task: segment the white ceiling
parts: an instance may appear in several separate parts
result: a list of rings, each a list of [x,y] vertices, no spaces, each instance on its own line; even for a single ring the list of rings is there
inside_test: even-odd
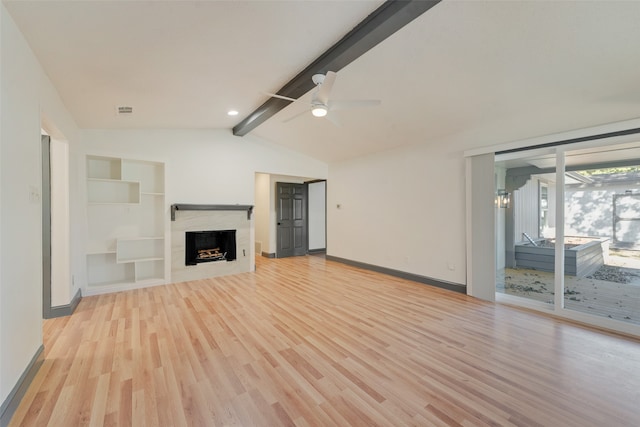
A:
[[[286,123],[281,122],[306,107],[303,102],[293,103],[251,133],[325,161],[335,161],[408,144],[437,142],[456,135],[466,135],[472,146],[504,142],[640,117],[640,56],[635,52],[640,36],[640,2],[547,2],[443,1],[341,71],[331,96],[335,99],[372,98],[383,100],[379,107],[338,112],[342,127],[305,115]],[[92,1],[3,1],[24,34],[78,125],[84,128],[231,128],[268,98],[263,93],[276,91],[383,2],[379,1]],[[132,117],[116,117],[116,105],[134,106]],[[231,119],[225,112],[234,107],[241,115]]]

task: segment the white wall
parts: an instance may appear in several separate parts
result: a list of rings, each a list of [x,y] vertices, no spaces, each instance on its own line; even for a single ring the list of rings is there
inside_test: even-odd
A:
[[[4,402],[42,343],[42,274],[41,251],[42,246],[41,201],[41,130],[46,114],[49,124],[55,123],[70,141],[75,141],[77,129],[54,89],[4,6],[0,5],[1,70],[0,74],[2,115],[0,121],[0,307],[0,402]]]
[[[70,257],[69,178],[69,163],[68,159],[69,149],[67,142],[51,138],[50,148],[51,178],[50,182],[51,192],[51,303],[53,307],[68,304],[73,297],[73,287],[70,270]]]
[[[496,233],[495,234],[496,256],[496,269],[503,269],[505,266],[505,241],[506,209],[498,207],[496,203],[494,208],[495,216],[494,220]],[[505,189],[505,183],[506,169],[501,167],[495,167],[495,189]],[[513,201],[513,195],[511,195],[511,204]]]
[[[467,294],[489,301],[495,301],[496,263],[496,253],[493,243],[496,235],[495,228],[495,183],[494,171],[495,157],[492,153],[466,158],[466,207],[467,253],[466,274]]]
[[[78,152],[81,156],[85,153],[110,155],[136,159],[160,161],[165,163],[166,185],[166,197],[169,203],[180,203],[253,204],[255,193],[255,172],[300,176],[327,177],[327,164],[251,136],[241,138],[233,136],[229,130],[87,130],[82,133],[84,143],[82,152]]]
[[[4,6],[0,5],[0,95],[0,188],[1,192],[5,184],[4,177],[2,173],[2,166],[4,163],[4,138],[3,123],[4,111],[3,107],[5,100],[4,89],[5,83],[3,70],[4,66],[3,55],[4,57],[4,45],[2,41],[5,36],[5,26],[4,22],[6,13]],[[3,293],[3,263],[0,261],[0,323],[0,352],[0,405],[3,404],[9,391],[10,386],[8,382],[4,377],[5,364],[3,359],[5,335],[2,325],[4,322],[3,310],[4,304]],[[0,241],[3,242],[3,215],[4,205],[2,196],[0,192]],[[3,245],[0,243],[0,260],[3,259]]]
[[[326,248],[326,181],[322,181],[308,184],[308,205],[309,231],[308,235],[309,239],[308,246],[310,250]]]
[[[565,185],[565,236],[593,236],[613,238],[613,194],[623,195],[627,189],[637,194],[640,190],[640,186],[635,183],[626,183],[628,184],[591,186],[587,185]],[[640,241],[640,225],[638,221],[620,221],[616,236],[619,241],[630,242]],[[622,199],[619,202],[617,215],[624,218],[640,218],[640,205],[638,197]],[[622,209],[621,203],[628,202],[627,209]]]
[[[2,114],[0,168],[1,229],[0,290],[2,305],[0,309],[0,351],[2,358],[0,369],[0,402],[4,401],[42,342],[41,322],[42,302],[42,265],[39,256],[29,258],[28,254],[40,254],[42,249],[40,192],[41,184],[40,157],[40,123],[38,99],[39,76],[37,63],[2,5],[2,33],[0,37],[2,45],[2,99],[1,104],[5,107]]]
[[[548,182],[548,213],[547,211],[548,219],[548,223],[547,227],[543,232],[543,236],[549,238],[550,236],[555,237],[556,219],[556,188],[555,183]]]
[[[327,192],[327,254],[334,256],[399,270],[459,284],[465,284],[465,180],[463,152],[452,143],[423,145],[388,151],[348,161],[331,164],[329,171],[330,180]],[[493,239],[486,244],[493,249]]]
[[[328,166],[322,162],[251,136],[235,137],[227,130],[84,130],[83,137],[84,144],[71,153],[82,172],[80,177],[83,187],[80,191],[83,199],[73,208],[85,213],[85,170],[84,159],[86,154],[93,154],[163,162],[165,166],[166,187],[165,196],[165,212],[167,216],[167,233],[169,229],[169,205],[176,203],[203,204],[239,204],[256,205],[256,172],[269,175],[269,187],[275,188],[274,182],[286,175],[289,182],[304,182],[304,178],[290,178],[300,176],[321,179],[327,178]],[[86,248],[86,218],[71,226],[79,236],[71,245]],[[263,244],[262,251],[275,252],[275,239],[269,239],[269,249]],[[80,277],[76,277],[76,282],[86,283],[86,267],[84,267]],[[269,215],[275,227],[274,206],[270,200]],[[269,230],[270,236],[275,236],[275,230]],[[256,242],[252,231],[252,245]],[[260,239],[266,239],[262,233]],[[259,217],[263,218],[264,212]]]
[[[270,244],[270,199],[271,195],[270,184],[270,178],[268,174],[256,173],[255,194],[254,222],[255,232],[255,239],[256,243],[260,243],[260,252],[256,252],[257,257],[261,255],[261,252],[268,252]]]
[[[520,242],[527,241],[523,233],[527,233],[533,240],[539,238],[539,184],[540,180],[533,175],[522,187],[514,191],[512,197],[512,201],[514,208],[514,242]]]

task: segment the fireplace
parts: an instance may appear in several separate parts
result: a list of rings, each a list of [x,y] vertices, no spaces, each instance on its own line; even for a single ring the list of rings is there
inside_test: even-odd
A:
[[[185,265],[196,265],[199,263],[222,261],[234,261],[236,258],[236,230],[212,230],[208,231],[185,231]]]

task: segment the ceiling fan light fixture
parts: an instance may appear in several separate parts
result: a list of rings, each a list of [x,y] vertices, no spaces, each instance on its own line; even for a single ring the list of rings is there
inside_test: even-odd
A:
[[[311,111],[313,116],[316,117],[323,117],[327,115],[328,111],[327,107],[323,105],[314,105]]]

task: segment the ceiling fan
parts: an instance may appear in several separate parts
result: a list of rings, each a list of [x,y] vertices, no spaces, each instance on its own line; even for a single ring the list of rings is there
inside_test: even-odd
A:
[[[329,99],[329,95],[336,79],[337,75],[334,71],[330,71],[325,74],[316,74],[312,76],[312,81],[316,86],[310,102],[311,112],[314,117],[325,117],[337,125],[340,125],[336,118],[328,113],[333,111],[348,109],[370,107],[381,104],[381,100],[333,100]],[[300,100],[280,95],[268,93],[269,96],[295,102]],[[307,109],[293,116],[282,121],[288,122],[307,113]]]

